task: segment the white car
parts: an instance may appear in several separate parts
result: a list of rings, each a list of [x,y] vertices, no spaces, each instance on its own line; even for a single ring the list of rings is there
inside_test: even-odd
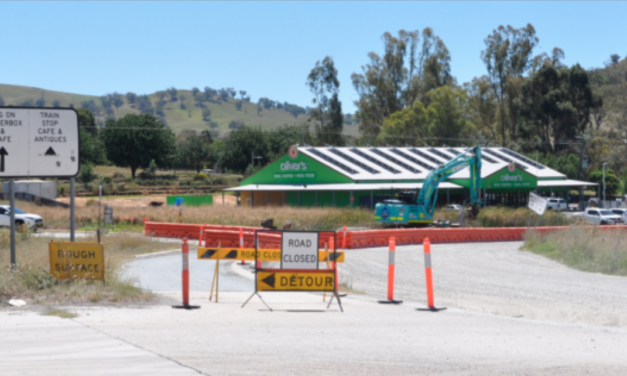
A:
[[[621,216],[622,222],[623,224],[627,223],[627,209],[617,208],[611,209],[611,211],[617,215]]]
[[[559,211],[568,209],[568,205],[564,199],[558,198],[548,198],[547,201],[547,205],[546,209],[549,210],[555,210]]]
[[[585,210],[583,217],[588,223],[595,225],[607,225],[622,224],[621,216],[614,214],[611,210],[607,209],[593,208],[589,208]]]
[[[26,213],[15,206],[15,222],[18,227],[24,224],[30,229],[34,231],[43,226],[43,220],[41,216],[34,214]],[[10,227],[10,206],[6,205],[0,205],[0,226]]]
[[[460,205],[454,204],[450,205],[446,205],[443,209],[443,211],[448,212],[458,212],[464,208]]]

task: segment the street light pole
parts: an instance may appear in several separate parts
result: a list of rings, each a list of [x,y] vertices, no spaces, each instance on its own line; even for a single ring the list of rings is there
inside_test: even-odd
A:
[[[605,167],[607,163],[603,163],[603,208],[605,208],[606,194],[605,174]]]

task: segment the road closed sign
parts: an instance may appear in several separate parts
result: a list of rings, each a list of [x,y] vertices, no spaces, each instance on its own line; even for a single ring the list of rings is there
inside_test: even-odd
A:
[[[49,248],[50,270],[53,277],[57,279],[81,279],[104,280],[104,246],[99,243],[75,242],[49,242]]]
[[[283,232],[282,237],[281,262],[281,269],[318,269],[318,240],[319,234],[316,232]]]
[[[41,177],[75,177],[79,171],[79,140],[78,117],[77,113],[74,109],[50,108],[14,108],[0,107],[0,178]]]

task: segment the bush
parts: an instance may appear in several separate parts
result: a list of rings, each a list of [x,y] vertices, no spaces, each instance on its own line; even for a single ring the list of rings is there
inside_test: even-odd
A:
[[[113,182],[113,179],[110,177],[106,176],[102,178],[101,183],[101,184],[106,185],[104,184],[109,184]]]
[[[89,163],[85,163],[81,165],[79,174],[77,180],[81,183],[83,183],[86,188],[91,181],[95,180],[98,176],[94,173],[93,166]]]
[[[208,182],[209,180],[207,174],[203,173],[198,173],[194,176],[193,180],[196,181]]]
[[[490,207],[482,209],[476,219],[482,227],[525,227],[528,225],[533,226],[538,217],[533,213],[530,223],[530,211],[527,207],[515,209],[504,207]],[[538,226],[565,226],[571,223],[569,219],[561,213],[552,211],[545,211],[545,214],[538,221]]]

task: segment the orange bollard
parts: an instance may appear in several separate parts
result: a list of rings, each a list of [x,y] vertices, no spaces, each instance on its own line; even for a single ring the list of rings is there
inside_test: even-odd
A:
[[[431,255],[430,242],[428,238],[425,238],[423,242],[425,265],[426,283],[428,308],[419,308],[416,310],[423,311],[428,311],[435,312],[447,309],[445,308],[436,308],[434,304],[433,284],[432,275]]]
[[[189,246],[187,238],[183,238],[182,251],[182,292],[183,304],[179,306],[172,306],[173,308],[194,309],[200,308],[200,306],[193,306],[189,305]]]
[[[343,227],[343,235],[342,248],[345,249],[346,249],[346,239],[347,229],[345,225]]]
[[[400,300],[394,300],[393,296],[394,294],[394,287],[395,265],[395,251],[396,241],[394,237],[389,238],[389,252],[388,275],[388,287],[387,300],[379,300],[378,302],[382,304],[400,304],[404,301]]]
[[[241,227],[239,230],[239,241],[240,249],[243,249],[244,247],[244,243],[243,230]],[[244,265],[245,264],[245,260],[241,260],[240,265]]]

